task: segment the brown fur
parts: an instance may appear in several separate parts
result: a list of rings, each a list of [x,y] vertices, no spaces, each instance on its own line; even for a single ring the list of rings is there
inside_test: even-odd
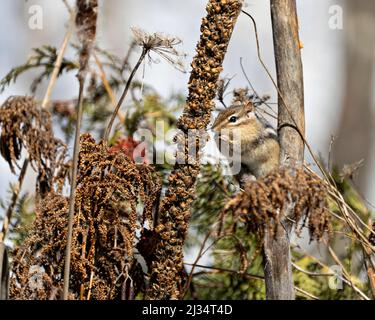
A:
[[[279,163],[279,145],[278,141],[266,134],[266,127],[264,123],[258,120],[254,113],[252,103],[245,106],[233,106],[226,109],[219,113],[213,124],[212,128],[215,133],[221,140],[225,140],[229,142],[229,147],[233,149],[233,146],[240,142],[241,152],[241,171],[240,175],[247,174],[251,174],[258,178],[267,174],[274,169],[278,167]],[[241,137],[241,141],[236,141],[232,140],[237,136],[231,134],[236,130],[239,130]],[[234,115],[239,119],[235,123],[229,122],[230,117]]]

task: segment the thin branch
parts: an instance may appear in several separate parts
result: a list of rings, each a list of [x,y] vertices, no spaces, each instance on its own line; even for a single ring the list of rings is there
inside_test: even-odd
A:
[[[147,48],[143,47],[142,52],[128,79],[124,90],[112,114],[109,122],[104,134],[103,140],[108,142],[109,137],[114,121],[123,102],[126,97],[130,87],[132,81],[140,65],[146,56],[148,52]]]
[[[338,274],[333,275],[335,276],[342,281],[352,288],[356,293],[358,293],[361,298],[365,300],[372,300],[366,295],[357,287],[346,277],[345,273],[343,273],[343,276],[342,276]],[[299,245],[295,244],[294,247],[297,247],[306,257],[310,258],[320,265],[322,267],[327,269],[331,268],[322,262],[317,258],[313,256],[308,253],[302,248]],[[336,261],[338,264],[342,266],[342,265],[341,261],[339,261],[336,255],[335,256],[338,261]],[[347,272],[344,267],[343,269],[347,274]]]
[[[116,108],[116,101],[115,96],[111,87],[106,76],[103,66],[97,55],[94,53],[93,55],[96,63],[98,67],[100,72],[100,76],[103,83],[105,89],[110,99],[111,103],[114,108]],[[125,117],[119,110],[117,114],[118,117],[121,123],[122,123],[125,121]]]
[[[263,276],[247,273],[243,273],[239,271],[224,268],[208,266],[197,264],[194,265],[197,267],[207,269],[219,272],[223,272],[235,274],[239,276],[242,276],[248,279],[259,280],[264,281],[264,277]],[[310,298],[316,300],[320,300],[319,298],[312,294],[294,285],[294,289],[298,292],[305,295]],[[204,273],[205,272],[198,272],[193,275],[193,276],[197,276]],[[193,266],[194,264],[190,263],[184,262],[184,266],[185,265]]]
[[[2,229],[0,235],[0,243],[2,243],[5,239],[8,230],[11,223],[12,214],[17,203],[18,197],[20,193],[21,187],[23,183],[26,173],[29,162],[28,158],[26,158],[21,169],[20,173],[18,177],[18,181],[16,185],[13,189],[11,201],[8,207],[7,211],[3,220],[3,224]],[[1,261],[0,261],[1,264],[3,262]]]
[[[56,59],[54,65],[53,71],[50,79],[48,85],[43,101],[41,105],[42,108],[47,108],[49,100],[57,78],[69,40],[71,36],[74,23],[74,13],[72,13],[70,17],[69,25],[64,37],[63,41]],[[17,185],[13,192],[11,201],[7,209],[6,217],[3,224],[2,231],[0,234],[0,242],[4,241],[6,234],[8,226],[10,223],[13,212],[18,200],[19,195],[22,187],[29,163],[29,160],[26,158],[23,163],[18,179]]]
[[[296,264],[292,262],[292,266],[297,270],[307,275],[314,277],[320,277],[320,276],[324,277],[335,276],[335,274],[333,273],[319,273],[311,272],[300,267]]]
[[[63,299],[68,300],[69,289],[72,239],[73,235],[73,227],[75,208],[75,198],[76,192],[79,160],[80,144],[80,132],[82,121],[83,111],[84,89],[87,73],[89,66],[89,62],[96,36],[97,14],[97,0],[91,0],[87,2],[83,0],[77,0],[77,12],[75,21],[78,37],[82,43],[82,45],[79,56],[80,67],[77,76],[79,84],[79,91],[77,107],[77,116],[75,132],[72,166],[72,179],[70,189],[68,220],[67,240],[65,253],[63,291]]]
[[[78,162],[80,146],[79,140],[80,138],[80,130],[82,121],[83,109],[83,93],[85,80],[85,76],[79,78],[79,91],[77,111],[77,117],[75,135],[73,154],[72,167],[72,178],[71,183],[69,203],[68,222],[68,229],[66,249],[65,255],[64,274],[64,278],[63,299],[66,300],[68,299],[69,288],[70,272],[71,250],[72,241],[73,225],[75,205],[75,198],[77,182],[78,168]]]
[[[188,291],[189,288],[192,280],[193,274],[195,267],[200,259],[203,255],[204,254],[203,251],[206,243],[211,235],[213,231],[211,229],[206,235],[201,245],[200,249],[194,262],[191,269],[187,282],[185,286],[185,290],[183,291],[181,296],[182,298],[183,299]]]
[[[53,89],[59,73],[65,52],[68,44],[71,37],[74,25],[75,13],[76,12],[72,11],[70,13],[70,20],[68,28],[56,59],[54,66],[48,86],[42,103],[42,108],[46,108],[50,99]]]

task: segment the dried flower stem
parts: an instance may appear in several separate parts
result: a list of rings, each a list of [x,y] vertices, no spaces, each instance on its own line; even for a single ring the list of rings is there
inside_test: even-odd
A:
[[[97,0],[77,0],[77,13],[75,21],[77,28],[78,36],[82,42],[82,47],[80,53],[80,68],[77,75],[79,83],[79,92],[77,108],[77,116],[72,164],[72,177],[69,202],[68,223],[67,242],[66,246],[64,272],[63,299],[68,300],[70,273],[71,251],[74,215],[75,207],[75,199],[77,182],[78,162],[80,147],[80,130],[82,121],[83,109],[83,93],[90,57],[95,39],[96,34],[97,8],[98,5]]]
[[[149,49],[144,47],[141,54],[128,79],[126,85],[122,94],[112,114],[109,122],[104,134],[103,141],[108,141],[111,130],[115,119],[123,102],[126,97],[133,79],[139,67],[149,51]]]
[[[63,59],[64,55],[72,33],[72,29],[74,25],[74,12],[71,13],[71,18],[68,29],[65,34],[64,39],[55,62],[53,71],[50,79],[48,85],[41,107],[43,108],[47,108],[49,100],[55,84]],[[2,230],[0,234],[0,242],[4,241],[9,224],[20,193],[29,163],[29,159],[27,157],[23,163],[18,179],[17,185],[13,191],[11,201],[7,209],[6,217],[3,224]]]
[[[217,0],[209,0],[207,6],[207,16],[202,20],[201,31],[201,37],[196,49],[197,53],[192,62],[192,70],[189,82],[189,94],[184,111],[177,124],[178,128],[183,133],[175,137],[179,147],[176,156],[177,162],[170,176],[168,189],[159,210],[159,223],[156,229],[160,237],[155,250],[155,259],[151,266],[150,284],[146,295],[146,299],[181,299],[181,275],[183,268],[183,254],[182,250],[188,226],[190,215],[190,205],[194,197],[195,182],[199,173],[201,148],[205,140],[204,136],[196,137],[200,144],[197,148],[197,158],[193,162],[189,157],[189,150],[187,134],[190,129],[197,129],[200,133],[205,132],[210,119],[211,111],[214,105],[212,100],[216,97],[217,83],[229,42],[236,22],[242,6],[242,1],[238,0],[221,1]]]
[[[0,233],[0,242],[1,244],[4,240],[10,224],[12,215],[14,208],[16,205],[24,179],[27,169],[29,162],[28,158],[26,158],[21,169],[18,179],[17,185],[14,187],[10,204],[8,207],[5,217],[4,217],[2,229]],[[1,260],[0,263],[2,262]]]
[[[80,130],[82,121],[83,109],[83,92],[85,80],[85,76],[83,77],[79,77],[79,93],[77,111],[77,118],[75,136],[72,165],[73,163],[71,186],[70,191],[68,219],[68,230],[65,257],[64,274],[64,278],[63,299],[68,300],[69,286],[70,270],[71,254],[72,236],[74,215],[75,205],[75,198],[77,182],[78,165],[78,161],[80,146],[79,140],[80,136]]]
[[[53,70],[51,76],[44,98],[42,102],[42,108],[46,108],[50,99],[53,89],[59,73],[65,52],[71,37],[74,25],[74,21],[75,15],[73,11],[71,14],[69,25],[62,44],[61,46],[55,62]]]
[[[97,55],[94,53],[93,55],[96,63],[99,69],[101,79],[103,83],[105,89],[108,95],[113,106],[114,107],[116,107],[116,101],[115,96],[111,87],[109,83],[102,64]],[[119,117],[120,122],[124,122],[125,121],[125,117],[119,110],[117,113],[118,119]]]

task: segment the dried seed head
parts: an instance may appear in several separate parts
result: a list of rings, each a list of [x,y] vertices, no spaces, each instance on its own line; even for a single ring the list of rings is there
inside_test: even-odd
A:
[[[152,211],[156,200],[160,193],[160,183],[151,167],[147,165],[138,166],[122,152],[110,152],[104,143],[97,144],[89,134],[81,135],[81,146],[77,185],[72,247],[71,286],[73,293],[72,299],[79,299],[83,296],[87,297],[91,274],[94,274],[91,286],[92,299],[114,299],[121,295],[121,286],[112,286],[117,281],[123,282],[126,272],[134,281],[134,290],[136,294],[144,284],[143,276],[139,279],[139,265],[133,254],[135,235],[139,231],[147,219],[152,226]],[[36,210],[36,219],[29,235],[25,242],[16,252],[11,286],[13,298],[24,299],[49,299],[54,290],[62,287],[61,275],[64,264],[64,252],[66,244],[68,199],[52,192],[45,197]],[[31,266],[41,267],[43,277],[40,290],[35,290],[26,285]],[[141,207],[143,211],[142,218],[137,215]]]
[[[8,163],[12,172],[15,173],[15,167],[19,167],[18,161],[21,157],[22,149],[26,149],[32,166],[38,174],[38,189],[42,194],[48,191],[52,188],[52,182],[55,171],[64,159],[66,149],[64,144],[59,140],[55,138],[53,133],[50,113],[46,110],[37,105],[32,97],[18,96],[13,96],[8,98],[0,108],[0,116],[1,138],[0,150],[1,154]]]
[[[275,232],[277,227],[281,227],[281,221],[285,218],[284,214],[287,207],[293,207],[292,214],[288,217],[296,222],[303,221],[301,225],[296,224],[297,231],[301,231],[307,220],[311,239],[319,239],[323,237],[325,233],[331,231],[330,218],[327,208],[327,191],[326,184],[322,180],[311,173],[303,169],[297,169],[294,174],[285,169],[272,171],[269,175],[247,184],[244,191],[240,193],[228,203],[224,209],[225,213],[232,212],[236,221],[240,220],[246,222],[250,231],[258,235],[262,241],[266,227],[272,235]]]
[[[183,58],[187,55],[176,50],[175,46],[180,44],[183,42],[177,37],[171,36],[160,33],[153,33],[151,34],[139,28],[134,27],[130,30],[132,30],[135,41],[138,45],[144,48],[148,52],[153,52],[168,62],[177,69],[185,73],[183,62]],[[149,55],[149,59],[152,60],[150,56]]]
[[[87,72],[87,68],[91,50],[94,44],[96,35],[97,14],[97,10],[98,4],[97,0],[77,0],[76,4],[77,8],[76,21],[75,19],[76,24],[78,37],[82,44],[79,56],[80,64],[80,71],[79,76],[83,77],[82,73]]]
[[[181,275],[183,267],[183,257],[182,248],[187,230],[190,213],[189,207],[194,197],[194,185],[199,172],[199,164],[201,153],[201,149],[197,147],[197,158],[192,162],[185,147],[177,150],[176,157],[177,161],[182,160],[190,165],[177,165],[169,177],[169,187],[160,209],[159,225],[163,225],[159,233],[160,240],[155,250],[155,259],[151,266],[152,270],[147,298],[152,299],[164,299],[179,298],[181,291]],[[197,53],[191,64],[192,68],[189,83],[189,93],[185,109],[177,124],[182,134],[187,136],[183,140],[188,141],[187,134],[189,129],[195,129],[201,132],[205,131],[210,119],[214,99],[216,94],[217,82],[230,37],[242,6],[242,1],[238,0],[226,2],[222,4],[220,0],[210,0],[206,8],[207,16],[202,19],[200,40],[196,49]],[[197,145],[202,146],[206,142],[205,138],[198,138],[202,140]]]

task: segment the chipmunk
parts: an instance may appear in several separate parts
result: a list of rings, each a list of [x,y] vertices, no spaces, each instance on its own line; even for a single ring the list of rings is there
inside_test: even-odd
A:
[[[280,148],[276,131],[272,127],[265,119],[256,114],[254,106],[252,102],[248,100],[244,103],[233,105],[221,111],[216,118],[212,126],[215,136],[215,142],[220,150],[226,144],[232,154],[235,149],[240,150],[239,159],[241,168],[239,174],[235,175],[241,185],[253,177],[258,178],[264,176],[279,166],[279,152]]]

